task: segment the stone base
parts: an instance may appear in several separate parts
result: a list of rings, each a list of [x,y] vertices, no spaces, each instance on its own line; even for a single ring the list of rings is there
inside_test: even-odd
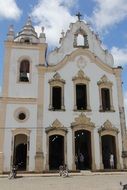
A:
[[[43,167],[44,163],[42,162],[44,162],[43,153],[41,152],[36,152],[35,161],[35,172],[39,173],[42,172],[43,172],[44,168]]]
[[[3,172],[3,168],[4,160],[4,156],[2,152],[0,152],[0,174],[4,173]]]

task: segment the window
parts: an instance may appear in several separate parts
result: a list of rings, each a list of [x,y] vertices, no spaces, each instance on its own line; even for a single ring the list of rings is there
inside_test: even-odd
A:
[[[22,62],[21,60],[20,66],[20,70],[19,81],[24,82],[29,82],[30,72],[30,64],[28,60],[23,60]]]
[[[26,118],[26,114],[22,112],[23,113],[19,113],[18,118],[20,120],[24,120]]]
[[[102,88],[101,90],[102,104],[102,109],[105,110],[110,110],[110,90],[107,88]]]
[[[103,112],[104,111],[114,111],[113,102],[112,91],[112,87],[113,83],[110,81],[108,79],[106,75],[103,75],[99,81],[97,82],[99,89],[99,96],[100,104],[100,108],[99,110]]]
[[[87,96],[86,85],[82,84],[77,84],[76,87],[76,101],[77,109],[80,110],[86,110],[87,108]]]
[[[49,79],[50,89],[50,97],[49,110],[55,111],[59,110],[63,110],[63,111],[65,110],[64,101],[64,87],[65,81],[62,79],[61,78],[59,74],[60,73],[56,73],[50,81]]]
[[[51,107],[55,110],[60,110],[61,108],[61,91],[62,93],[61,87],[56,86],[52,88],[52,106],[54,107]]]
[[[80,27],[76,32],[74,35],[74,40],[73,45],[74,47],[78,47],[89,48],[89,46],[86,32]]]
[[[29,117],[29,110],[26,108],[24,107],[20,107],[16,109],[14,113],[14,117],[17,122],[21,122],[21,123],[26,121]]]
[[[82,70],[79,70],[76,76],[72,78],[74,85],[74,111],[82,110],[91,111],[89,97],[89,83],[90,79],[86,76]]]

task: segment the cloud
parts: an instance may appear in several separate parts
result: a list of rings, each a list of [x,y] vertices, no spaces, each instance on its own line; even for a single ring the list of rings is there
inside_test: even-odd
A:
[[[115,66],[122,66],[127,65],[127,48],[123,49],[121,49],[117,47],[112,47],[111,52],[114,58],[114,62]]]
[[[36,31],[39,32],[39,28],[42,26],[44,26],[46,31],[45,30],[47,41],[48,42],[49,42],[51,46],[58,45],[59,38],[61,33],[63,29],[66,31],[68,29],[70,22],[75,22],[75,17],[70,15],[70,9],[74,6],[77,1],[73,0],[50,0],[50,4],[48,0],[40,0],[38,4],[33,8],[31,15],[32,16],[34,21],[37,23],[35,27]]]
[[[1,0],[0,3],[0,18],[9,19],[18,19],[20,17],[21,13],[21,11],[17,5],[15,1],[16,0]]]
[[[93,12],[93,16],[91,18],[92,22],[96,27],[98,31],[101,31],[108,28],[109,27],[113,26],[113,25],[118,23],[127,17],[127,0],[103,0],[94,0],[96,4],[96,6]]]

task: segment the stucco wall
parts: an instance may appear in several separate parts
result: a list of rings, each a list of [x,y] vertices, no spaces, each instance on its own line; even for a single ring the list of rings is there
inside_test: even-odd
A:
[[[120,130],[120,123],[118,107],[117,89],[115,76],[114,75],[110,73],[105,71],[97,65],[91,61],[87,56],[86,60],[89,60],[82,69],[84,71],[85,75],[89,77],[90,79],[89,87],[90,99],[90,104],[92,111],[90,112],[85,112],[86,116],[90,118],[93,123],[95,124],[94,134],[95,144],[94,142],[95,149],[95,153],[96,165],[98,169],[99,167],[100,162],[99,143],[99,139],[98,128],[102,126],[107,119],[116,127]],[[73,111],[74,107],[74,88],[72,78],[78,73],[79,69],[77,65],[77,61],[80,57],[76,57],[74,61],[71,62],[71,61],[66,64],[62,68],[57,71],[60,74],[61,78],[65,80],[64,95],[64,97],[65,111],[50,111],[48,110],[49,106],[50,94],[50,87],[48,83],[49,80],[52,79],[55,72],[45,74],[45,79],[44,98],[46,103],[44,105],[44,122],[43,124],[45,128],[50,126],[53,122],[57,118],[64,126],[68,128],[67,141],[67,159],[69,162],[69,166],[71,169],[72,151],[72,136],[70,127],[72,122],[74,121],[75,117],[79,116],[80,112],[76,111],[76,112]],[[112,88],[113,96],[113,104],[115,111],[116,112],[99,112],[99,105],[100,107],[99,98],[99,89],[97,83],[103,75],[106,75],[109,81],[110,80],[113,84]],[[121,153],[121,135],[119,132],[119,149]],[[44,143],[43,141],[44,149],[44,154],[46,154],[46,149],[45,142]],[[45,132],[44,135],[46,136]]]

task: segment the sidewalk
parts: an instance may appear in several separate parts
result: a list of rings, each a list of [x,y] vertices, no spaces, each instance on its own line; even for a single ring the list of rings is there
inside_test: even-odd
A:
[[[113,171],[109,172],[97,172],[85,171],[83,170],[79,172],[73,172],[71,173],[70,171],[69,175],[72,176],[93,176],[97,175],[95,176],[100,175],[127,175],[127,171],[117,171],[111,172]],[[59,173],[17,173],[17,178],[18,176],[21,177],[59,177]],[[7,178],[8,176],[8,174],[0,174],[0,178]]]

